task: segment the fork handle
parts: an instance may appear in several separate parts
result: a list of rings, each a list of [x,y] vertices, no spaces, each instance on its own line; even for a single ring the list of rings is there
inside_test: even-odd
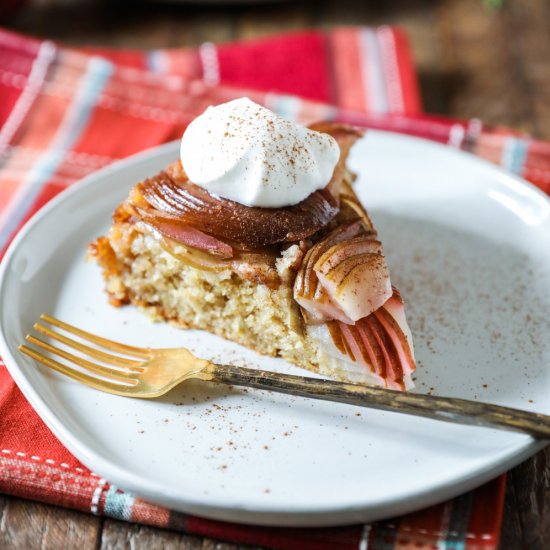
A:
[[[221,365],[213,364],[209,372],[212,376],[209,381],[233,385],[250,387],[298,396],[343,403],[424,417],[441,421],[511,430],[525,433],[537,438],[550,439],[550,416],[502,406],[456,398],[407,393],[361,384],[354,384],[331,380],[277,373],[229,365]]]

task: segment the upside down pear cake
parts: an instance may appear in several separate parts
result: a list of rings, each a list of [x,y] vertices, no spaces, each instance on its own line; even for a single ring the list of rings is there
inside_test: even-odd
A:
[[[379,237],[366,211],[353,191],[353,176],[345,166],[349,150],[363,132],[343,124],[321,123],[306,128],[282,119],[244,97],[209,109],[191,123],[182,138],[180,159],[155,176],[139,182],[115,211],[110,231],[90,245],[90,252],[102,269],[107,292],[113,305],[134,304],[155,320],[168,321],[184,328],[204,329],[267,355],[279,356],[300,367],[342,380],[370,383],[404,391],[412,386],[411,374],[415,368],[411,334],[407,324],[402,297],[392,284]]]

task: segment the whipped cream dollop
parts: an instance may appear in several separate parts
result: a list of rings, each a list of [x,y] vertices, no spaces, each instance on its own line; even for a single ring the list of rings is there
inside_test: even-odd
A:
[[[247,206],[271,208],[278,208],[297,204],[314,192],[326,186],[330,180],[340,155],[339,147],[336,141],[327,134],[313,131],[282,118],[247,98],[241,98],[214,107],[210,107],[190,124],[184,133],[181,144],[181,158],[184,169],[190,181],[212,193]]]

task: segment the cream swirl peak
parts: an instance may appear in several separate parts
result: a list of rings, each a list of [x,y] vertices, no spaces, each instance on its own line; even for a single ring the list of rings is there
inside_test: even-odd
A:
[[[181,160],[189,180],[214,194],[250,207],[278,208],[295,205],[317,190],[324,188],[330,180],[340,155],[339,147],[335,139],[327,134],[313,131],[282,118],[247,98],[240,98],[208,109],[188,126],[183,136],[181,144]]]

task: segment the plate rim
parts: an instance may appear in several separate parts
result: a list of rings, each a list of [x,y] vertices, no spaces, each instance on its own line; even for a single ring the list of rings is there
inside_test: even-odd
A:
[[[103,478],[140,496],[182,510],[220,520],[259,525],[298,526],[317,526],[340,525],[380,519],[389,515],[403,514],[457,495],[471,489],[516,465],[546,446],[546,442],[524,436],[486,462],[483,467],[471,470],[466,474],[422,491],[381,500],[375,506],[371,504],[340,505],[332,508],[328,506],[312,507],[308,510],[278,507],[270,504],[252,509],[244,503],[230,507],[216,505],[215,501],[201,495],[186,496],[177,491],[171,491],[160,483],[146,480],[103,457],[85,444],[81,443],[78,437],[65,427],[21,370],[16,357],[11,352],[4,329],[0,322],[0,353],[9,372],[26,398],[48,427],[76,458],[85,464],[94,464],[93,470]],[[29,219],[10,244],[0,265],[0,304],[6,288],[11,262],[19,247],[38,223],[74,195],[82,193],[99,179],[103,179],[126,168],[179,149],[179,139],[165,144],[153,147],[118,161],[90,174],[56,196]],[[386,131],[368,130],[366,135],[386,135],[406,141],[412,140],[478,164],[496,173],[499,182],[506,180],[535,193],[550,208],[550,198],[533,184],[485,160],[468,153],[429,140]]]

